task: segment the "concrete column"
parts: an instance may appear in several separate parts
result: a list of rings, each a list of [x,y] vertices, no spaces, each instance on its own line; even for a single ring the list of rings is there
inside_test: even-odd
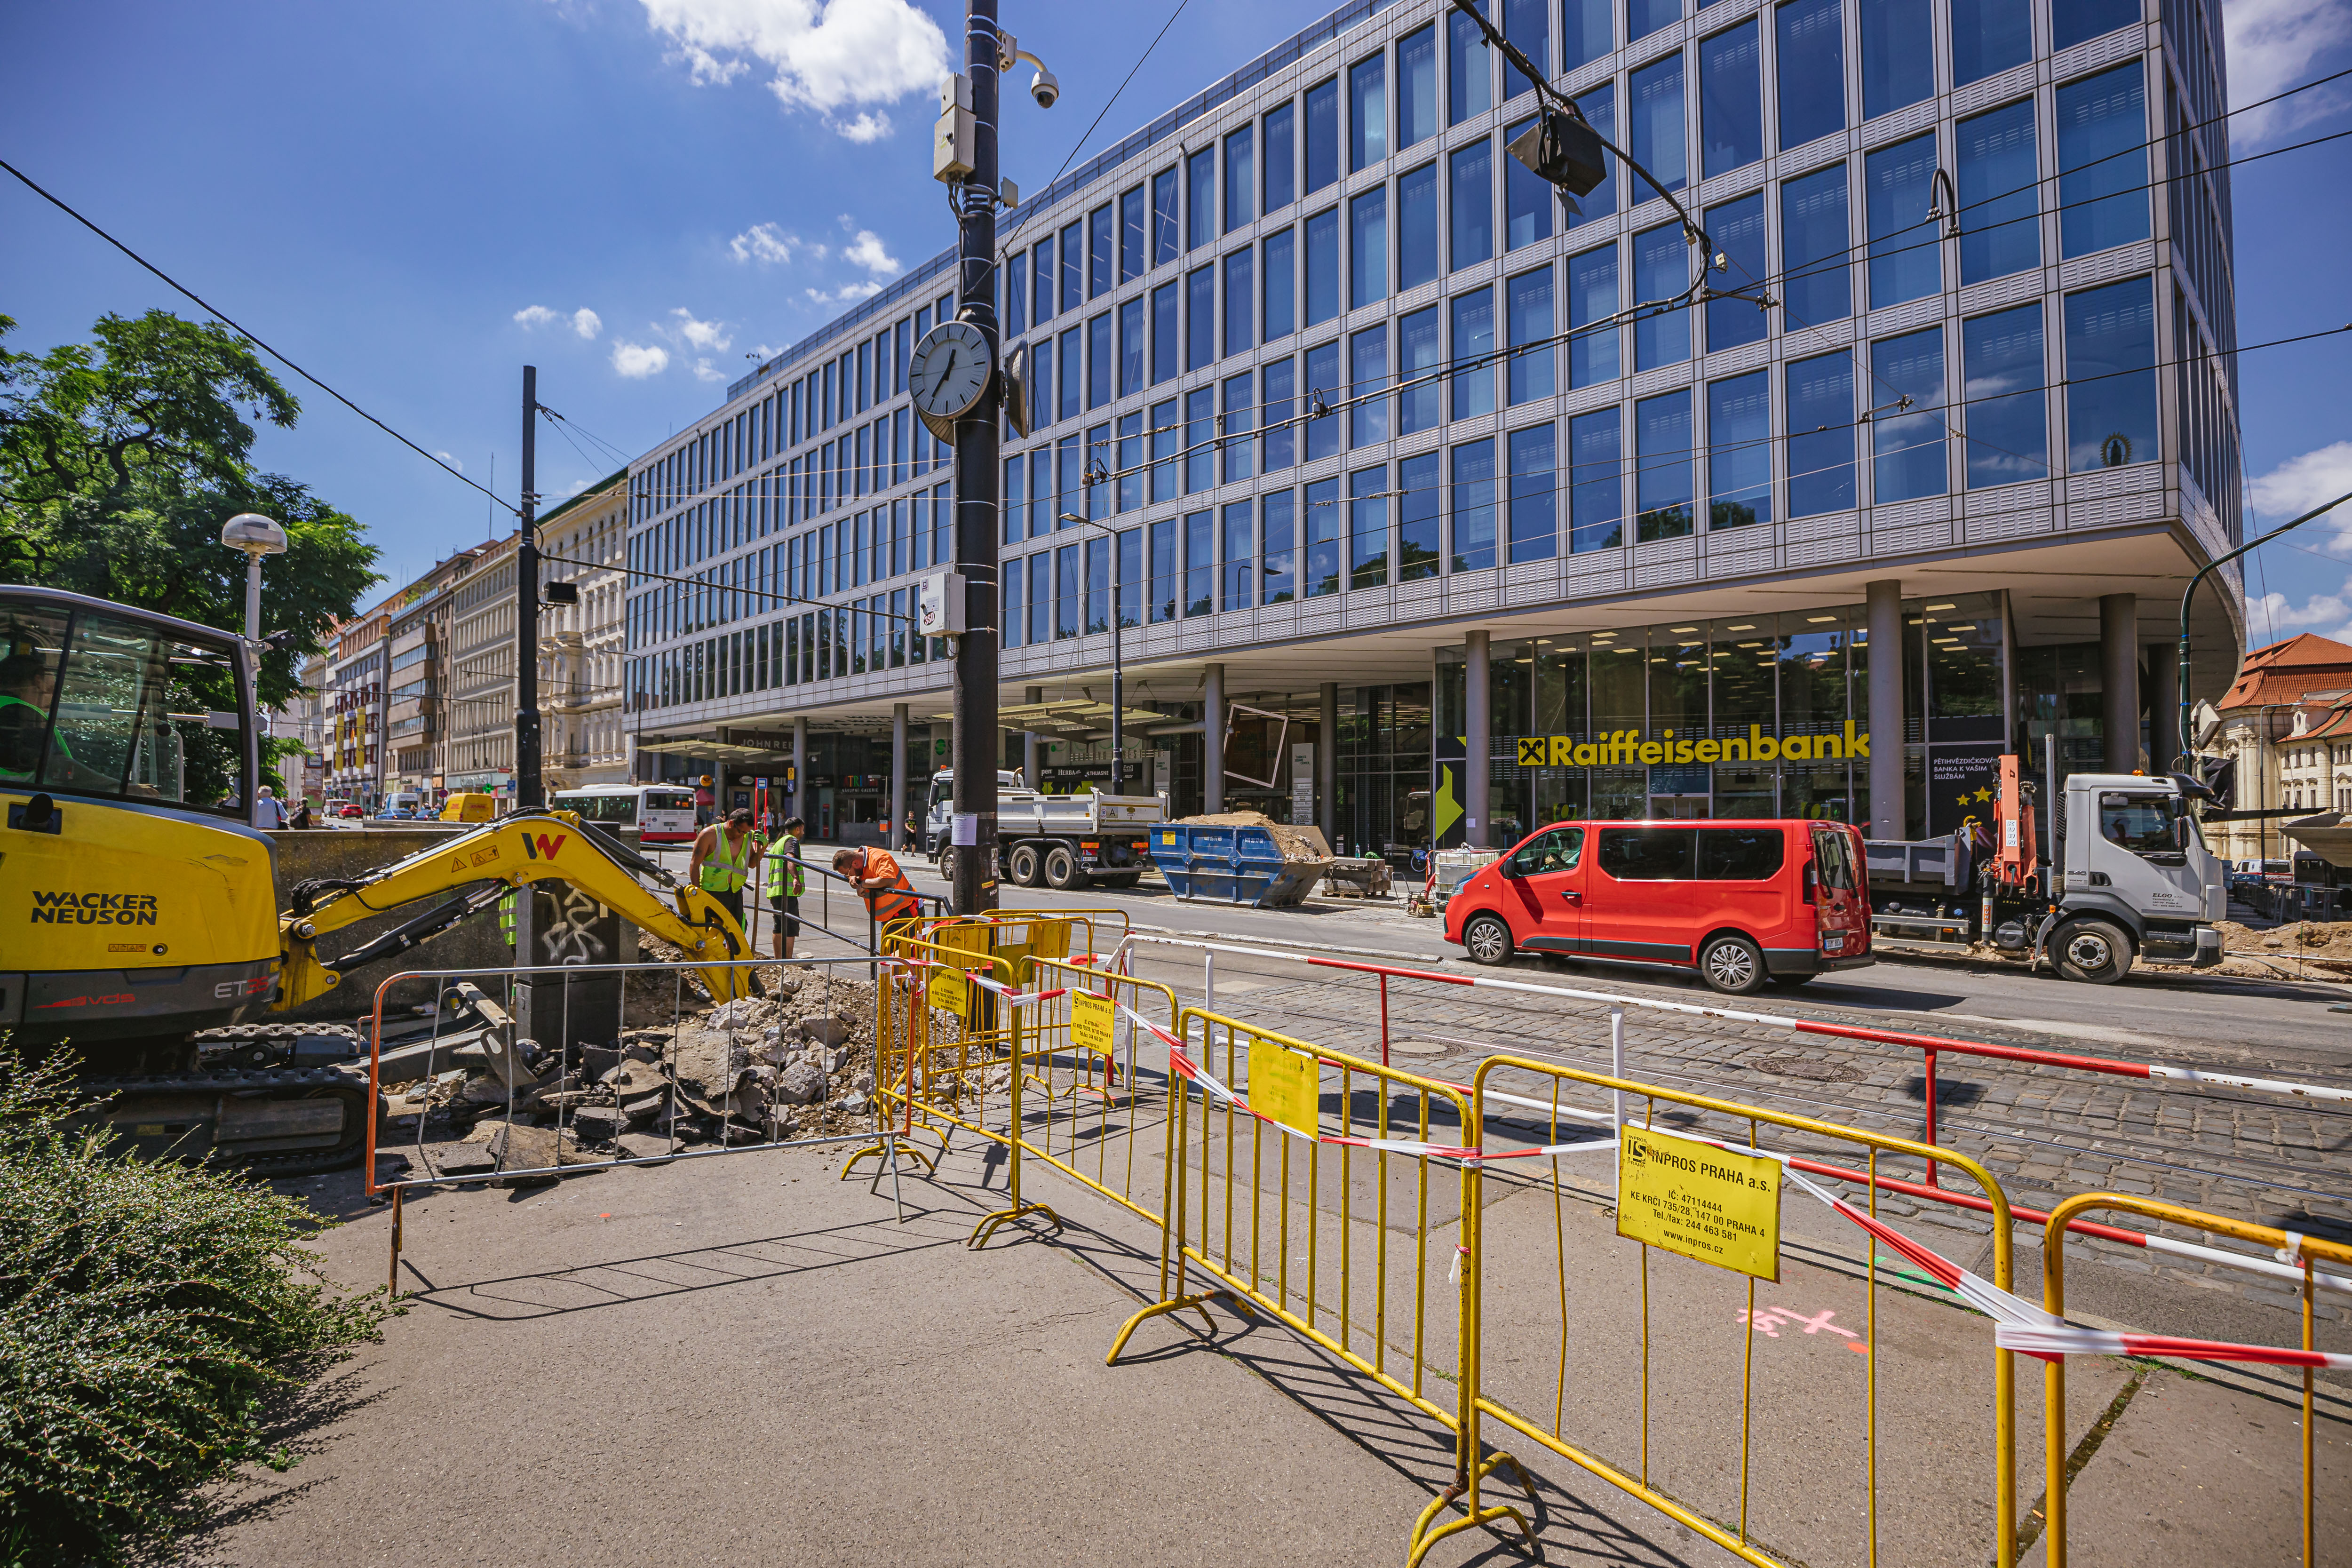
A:
[[[1034,731],[1023,731],[1024,781],[1027,787],[1033,790],[1039,789],[1041,783],[1039,765],[1039,739]],[[1042,687],[1032,686],[1024,689],[1024,702],[1029,704],[1035,704],[1043,701]]]
[[[1868,773],[1872,815],[1865,836],[1891,839],[1906,837],[1907,817],[1905,787],[1904,631],[1900,580],[1882,579],[1866,584],[1868,646],[1868,711],[1871,748]]]
[[[893,751],[890,775],[890,820],[887,843],[894,853],[905,847],[904,822],[906,811],[906,756],[908,738],[908,709],[906,703],[898,703],[893,707]]]
[[[2179,755],[2178,647],[2173,642],[2147,645],[2149,725],[2148,770],[2152,775],[2177,770],[2193,772],[2187,760]]]
[[[792,748],[793,779],[790,814],[809,818],[814,805],[813,793],[808,788],[810,752],[807,719],[803,715],[793,718]]]
[[[1224,768],[1223,752],[1225,721],[1224,670],[1221,662],[1205,666],[1202,701],[1202,762],[1203,813],[1212,814],[1223,812]]]
[[[2105,764],[2107,773],[2129,773],[2140,766],[2137,626],[2136,595],[2131,594],[2105,595],[2099,598]]]
[[[1474,630],[1465,635],[1465,760],[1464,773],[1465,845],[1475,849],[1491,847],[1489,823],[1491,754],[1491,687],[1488,631]]]
[[[1323,682],[1319,689],[1318,740],[1317,760],[1318,821],[1327,843],[1336,846],[1336,746],[1338,724],[1338,683]]]

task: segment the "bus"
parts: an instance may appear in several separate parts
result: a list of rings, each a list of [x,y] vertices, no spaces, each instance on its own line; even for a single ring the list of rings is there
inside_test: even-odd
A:
[[[698,832],[695,794],[691,788],[667,785],[591,785],[556,794],[550,800],[551,808],[575,812],[583,820],[616,828],[638,827],[645,845],[692,843]]]

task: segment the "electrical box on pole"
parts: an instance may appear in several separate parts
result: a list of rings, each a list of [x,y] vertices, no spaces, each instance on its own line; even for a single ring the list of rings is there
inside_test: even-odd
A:
[[[966,604],[966,579],[959,573],[938,571],[926,574],[919,584],[918,633],[926,637],[960,636],[967,630]]]
[[[949,77],[941,84],[940,114],[935,126],[933,154],[933,179],[952,184],[971,178],[976,167],[977,122],[972,110],[971,85],[970,78],[960,74]]]

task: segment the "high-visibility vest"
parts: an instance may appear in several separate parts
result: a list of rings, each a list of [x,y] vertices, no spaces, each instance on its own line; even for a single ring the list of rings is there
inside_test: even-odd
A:
[[[799,840],[787,834],[766,858],[766,886],[769,898],[799,899],[804,890],[803,872]]]
[[[712,892],[730,892],[742,889],[748,878],[751,858],[755,849],[762,847],[762,841],[756,832],[747,833],[740,842],[730,847],[727,829],[723,826],[715,830],[712,850],[704,859],[699,880],[705,890]]]
[[[30,741],[27,753],[20,759],[30,764],[20,771],[0,761],[0,778],[29,781],[38,773],[40,764],[40,744],[48,716],[47,709],[11,696],[0,695],[0,708],[23,707],[33,716],[29,730],[20,732],[20,738]],[[56,742],[58,750],[70,758],[64,737],[59,734]]]
[[[869,847],[866,852],[864,877],[868,880],[877,876],[887,878],[890,885],[879,890],[865,893],[875,921],[886,922],[919,913],[919,904],[908,880],[894,857],[886,850]]]

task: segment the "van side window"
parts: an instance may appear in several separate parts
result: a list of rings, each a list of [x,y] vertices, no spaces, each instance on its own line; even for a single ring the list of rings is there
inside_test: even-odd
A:
[[[1762,880],[1778,874],[1785,859],[1785,836],[1780,828],[1703,827],[1697,830],[1697,878],[1711,880]]]
[[[1618,880],[1675,880],[1692,878],[1696,830],[1691,828],[1639,826],[1599,828],[1598,859],[1601,870]]]
[[[1507,874],[1521,878],[1576,869],[1580,860],[1584,831],[1581,827],[1554,827],[1528,841],[1512,855]]]
[[[1843,834],[1816,831],[1812,836],[1813,851],[1821,885],[1830,889],[1853,890],[1856,886],[1854,867],[1850,842]]]

